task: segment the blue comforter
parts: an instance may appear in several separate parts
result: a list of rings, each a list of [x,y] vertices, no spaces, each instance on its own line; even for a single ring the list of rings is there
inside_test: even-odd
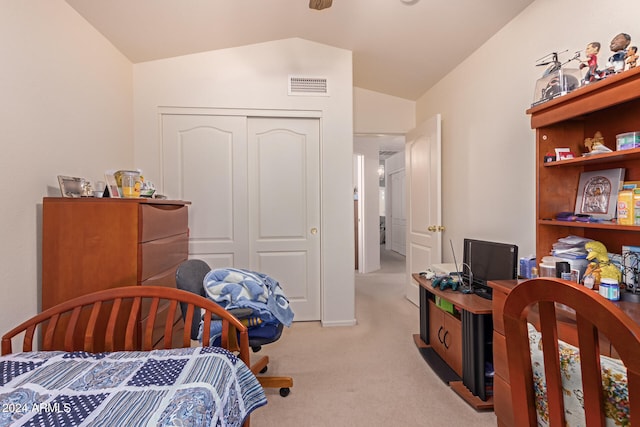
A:
[[[250,308],[254,311],[252,317],[259,319],[257,327],[281,323],[287,326],[291,326],[294,314],[280,285],[276,280],[265,274],[243,269],[227,268],[211,270],[204,278],[203,284],[207,297],[220,305],[227,310],[237,308]],[[213,321],[211,327],[211,336],[215,338],[221,334],[221,321]],[[202,323],[201,321],[200,338],[202,333]]]
[[[0,426],[148,426],[207,426],[240,427],[251,412],[266,403],[264,392],[258,381],[245,364],[233,354],[219,347],[202,347],[142,352],[85,353],[47,352],[18,353],[0,357]]]

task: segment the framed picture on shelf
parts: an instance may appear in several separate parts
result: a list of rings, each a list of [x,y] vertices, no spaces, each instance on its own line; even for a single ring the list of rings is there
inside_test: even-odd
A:
[[[555,148],[556,158],[556,160],[560,160],[573,159],[574,157],[573,151],[572,153],[569,148]]]
[[[59,175],[57,176],[62,196],[63,197],[78,198],[82,197],[84,179],[77,177],[71,177]]]
[[[120,198],[121,196],[119,192],[119,189],[114,175],[112,174],[106,173],[105,176],[106,186],[110,198]]]
[[[606,169],[605,170],[582,172],[580,176],[575,207],[575,214],[585,214],[595,218],[606,220],[610,220],[616,217],[616,211],[618,194],[621,184],[624,180],[624,168]]]

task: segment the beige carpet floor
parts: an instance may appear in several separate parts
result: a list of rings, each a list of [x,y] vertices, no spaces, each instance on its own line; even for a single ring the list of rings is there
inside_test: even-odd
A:
[[[435,375],[421,357],[413,342],[413,335],[419,331],[419,313],[417,307],[404,298],[404,257],[389,251],[381,251],[382,270],[368,274],[356,274],[356,309],[357,325],[349,327],[321,327],[320,322],[294,322],[291,328],[286,328],[280,340],[263,348],[261,352],[269,356],[271,360],[268,373],[274,375],[291,375],[295,381],[289,397],[281,397],[277,389],[266,389],[268,404],[252,413],[251,422],[252,427],[327,426],[335,427],[402,426],[454,426],[471,425],[475,427],[496,426],[496,419],[493,412],[478,412],[466,403]]]

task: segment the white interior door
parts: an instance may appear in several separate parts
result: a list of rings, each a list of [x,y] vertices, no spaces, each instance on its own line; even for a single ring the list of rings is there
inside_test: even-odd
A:
[[[391,249],[403,255],[406,255],[406,211],[405,188],[405,171],[402,170],[389,175],[391,190],[389,194],[391,201],[391,209],[390,220],[392,229],[391,234],[392,240]]]
[[[405,151],[407,182],[407,210],[408,216],[407,239],[407,298],[415,304],[419,306],[419,298],[418,285],[411,279],[411,273],[422,271],[434,264],[441,262],[442,250],[441,199],[441,119],[439,114],[422,123],[407,134],[407,142]]]
[[[296,320],[320,320],[320,238],[319,123],[319,119],[277,118],[250,118],[248,123],[249,183],[249,210],[252,214],[250,218],[249,247],[252,268],[278,279],[289,299]]]
[[[162,115],[162,192],[171,198],[190,201],[189,212],[189,256],[204,259],[212,268],[249,267],[247,176],[247,118],[238,116],[201,115]]]

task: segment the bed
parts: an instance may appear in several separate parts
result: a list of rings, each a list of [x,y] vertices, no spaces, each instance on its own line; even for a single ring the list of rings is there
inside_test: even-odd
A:
[[[640,397],[640,326],[614,303],[581,285],[560,279],[540,278],[525,281],[514,287],[506,298],[503,317],[514,422],[518,426],[630,425],[632,420],[640,420],[640,404],[636,403]],[[558,340],[558,312],[574,314],[577,334],[577,346]],[[620,359],[601,356],[600,346],[610,342]],[[537,329],[528,322],[528,316],[532,309],[537,311]]]
[[[189,292],[165,287],[145,286],[132,286],[101,291],[76,298],[46,310],[18,326],[2,337],[2,356],[0,360],[0,426],[63,426],[72,425],[111,426],[115,425],[138,426],[213,426],[230,427],[249,426],[251,412],[267,403],[264,391],[249,367],[249,351],[247,329],[238,320],[211,301]],[[220,347],[209,346],[209,340],[205,338],[201,346],[192,346],[189,328],[176,328],[175,319],[191,324],[192,317],[203,315],[206,326],[216,317],[224,321]],[[164,337],[154,344],[158,324],[166,324],[162,330]],[[22,340],[22,351],[13,353],[13,344]],[[39,349],[34,351],[34,341],[40,341]],[[181,337],[175,336],[175,329],[181,330]]]

